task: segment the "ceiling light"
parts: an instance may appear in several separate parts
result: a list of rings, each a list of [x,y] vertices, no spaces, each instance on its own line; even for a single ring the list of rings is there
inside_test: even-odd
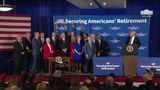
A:
[[[5,4],[5,0],[3,0],[3,4],[1,5],[0,6],[0,11],[9,11],[13,9],[13,6],[11,5],[7,5]]]
[[[106,5],[105,1],[104,3],[103,1],[103,5]]]
[[[93,4],[94,3],[90,3],[91,7]]]

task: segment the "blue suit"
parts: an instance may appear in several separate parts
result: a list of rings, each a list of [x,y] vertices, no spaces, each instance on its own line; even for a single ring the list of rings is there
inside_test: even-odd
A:
[[[91,59],[93,58],[96,52],[95,44],[93,43],[91,43],[91,47],[87,41],[84,46],[84,49],[85,55],[88,55],[88,58]]]
[[[86,59],[86,64],[87,68],[86,66],[87,71],[86,69],[87,72],[91,72],[92,74],[93,70],[93,60],[92,60],[95,55],[96,51],[95,45],[92,41],[91,46],[87,41],[84,46],[85,57],[86,56],[87,56]]]
[[[32,68],[32,72],[35,72],[39,69],[40,65],[39,67],[40,63],[40,55],[41,53],[40,48],[42,48],[42,43],[40,39],[33,38],[32,41],[32,49],[33,61]]]

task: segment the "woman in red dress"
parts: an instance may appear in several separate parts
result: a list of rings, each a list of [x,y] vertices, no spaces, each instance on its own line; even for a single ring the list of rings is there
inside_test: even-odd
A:
[[[50,38],[46,38],[46,42],[43,47],[43,56],[45,67],[45,72],[48,73],[48,57],[52,56],[52,55],[54,52],[54,46],[51,44],[49,43],[51,42]]]
[[[71,71],[74,72],[74,46],[75,40],[75,36],[71,36],[70,47],[70,57],[71,67]]]

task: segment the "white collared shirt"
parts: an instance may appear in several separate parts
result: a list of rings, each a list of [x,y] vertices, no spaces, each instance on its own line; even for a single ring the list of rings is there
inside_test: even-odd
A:
[[[97,40],[99,41],[99,45],[101,45],[101,40]]]
[[[43,44],[45,39],[43,38],[41,38],[41,39],[41,40]]]
[[[23,47],[22,41],[17,40],[21,45]]]
[[[52,40],[55,41],[55,38],[53,37],[52,36]]]
[[[130,44],[133,44],[135,37],[136,36],[132,37],[131,38]]]
[[[62,38],[63,42],[65,42],[65,38]]]
[[[95,39],[91,42],[95,43]]]
[[[52,52],[51,47],[51,46],[48,42],[47,44],[50,50],[50,52]]]

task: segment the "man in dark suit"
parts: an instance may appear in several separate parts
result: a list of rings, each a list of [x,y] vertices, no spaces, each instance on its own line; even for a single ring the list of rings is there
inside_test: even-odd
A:
[[[56,52],[58,49],[59,51],[58,44],[58,38],[56,32],[52,32],[51,43],[54,47]]]
[[[42,51],[42,43],[39,37],[39,35],[40,37],[39,32],[35,32],[35,34],[34,32],[35,36],[32,40],[32,49],[33,61],[32,68],[32,72],[37,72],[37,70],[38,70],[40,66],[39,67],[40,63],[40,55]]]
[[[42,52],[40,54],[40,67],[38,68],[42,73],[45,69],[45,68],[43,56],[43,48],[42,48]],[[40,32],[40,38],[42,45],[42,47],[43,47],[46,42],[46,38],[44,32]]]
[[[26,52],[25,57],[25,63],[24,61],[25,65],[25,70],[28,71],[31,69],[32,55],[32,49],[31,38],[31,34],[30,33],[26,33],[25,38],[23,40],[24,47],[25,49],[25,54]]]
[[[136,32],[135,31],[131,31],[129,36],[126,41],[126,44],[129,44],[134,45],[132,44],[138,45],[139,48],[141,45],[141,43],[139,39],[136,35]]]
[[[107,50],[108,44],[102,40],[100,35],[99,34],[96,38],[95,44],[96,50],[96,56],[104,56],[108,55],[108,51]]]
[[[59,47],[62,52],[67,56],[69,56],[69,48],[70,44],[68,39],[66,37],[65,33],[62,33],[61,35],[61,39],[59,41]]]
[[[131,77],[127,77],[125,80],[125,85],[121,86],[120,89],[121,90],[138,90],[138,88],[133,85],[133,81]]]
[[[106,76],[104,83],[99,86],[98,90],[119,90],[119,85],[115,83],[115,82],[112,76],[108,76],[107,78]],[[129,90],[129,89],[128,88],[128,90]]]
[[[43,45],[46,43],[45,39],[46,41],[45,36],[45,35],[42,31],[40,34],[40,39]]]
[[[14,59],[15,69],[15,74],[20,74],[22,70],[23,72],[24,68],[24,59],[25,49],[23,44],[22,43],[22,37],[23,36],[19,35],[15,38],[17,39],[14,44],[14,56],[13,54]]]

